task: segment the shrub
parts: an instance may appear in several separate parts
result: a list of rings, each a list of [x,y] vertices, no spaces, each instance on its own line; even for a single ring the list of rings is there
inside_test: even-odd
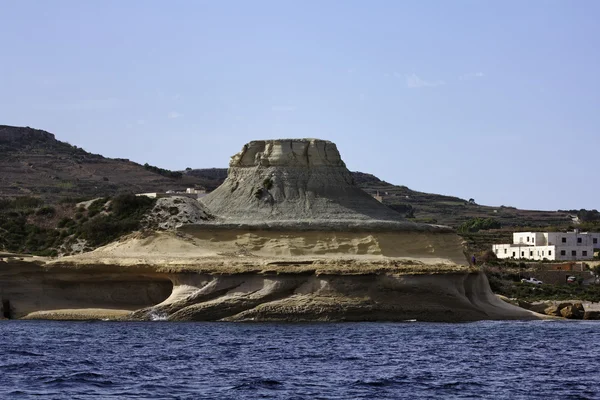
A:
[[[152,199],[145,196],[136,196],[133,194],[121,194],[111,199],[110,214],[100,215],[88,220],[82,219],[81,224],[76,231],[75,235],[83,239],[87,240],[89,245],[93,247],[104,245],[117,238],[140,228],[140,222],[145,213],[147,212],[154,206],[156,199]],[[108,199],[103,199],[105,204]]]
[[[116,216],[123,217],[125,216],[130,217],[137,217],[141,218],[146,212],[150,210],[155,203],[155,199],[144,196],[137,196],[134,194],[121,194],[113,197],[111,204],[111,210]]]
[[[40,216],[46,216],[51,217],[55,215],[56,211],[54,207],[49,206],[45,206],[41,208],[40,207],[37,211],[36,209],[35,215]]]
[[[43,205],[43,201],[39,198],[27,196],[22,196],[11,199],[0,199],[0,210],[5,209],[3,210],[14,209],[31,209],[39,207]]]
[[[88,210],[88,217],[92,217],[96,215],[101,211],[104,210],[105,206],[109,199],[107,198],[99,198],[94,201],[89,205]]]
[[[64,217],[58,222],[57,227],[59,228],[63,228],[73,223],[73,220],[67,217]]]
[[[399,213],[404,215],[405,218],[413,218],[415,217],[414,213],[415,213],[413,206],[409,204],[402,203],[400,204],[386,204],[388,207],[394,210]]]
[[[59,200],[58,202],[61,204],[76,204],[85,201],[89,200],[89,198],[87,197],[73,197],[67,196],[69,197],[64,197]]]
[[[271,178],[265,178],[263,182],[263,185],[265,189],[270,190],[273,186],[273,182]]]
[[[474,232],[478,232],[480,230],[497,229],[501,228],[500,222],[492,218],[479,218],[479,217],[467,221],[462,224],[458,227],[458,231],[462,233]]]
[[[144,163],[144,168],[149,171],[168,177],[177,179],[182,177],[183,176],[182,172],[169,170],[150,165],[148,163]]]
[[[487,250],[480,254],[478,258],[481,262],[488,263],[497,261],[497,257],[495,253],[491,250]]]
[[[100,246],[106,244],[122,235],[130,232],[138,228],[139,222],[132,219],[116,220],[110,216],[106,215],[102,215],[86,222],[80,226],[78,236],[88,241],[89,244],[93,246]]]

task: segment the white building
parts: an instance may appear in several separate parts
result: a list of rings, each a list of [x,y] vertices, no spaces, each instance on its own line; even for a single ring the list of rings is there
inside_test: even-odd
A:
[[[172,190],[169,190],[163,193],[159,192],[143,193],[136,194],[136,196],[144,196],[152,198],[159,198],[179,196],[191,198],[195,199],[199,199],[207,195],[206,190],[203,189],[187,188],[185,192]]]
[[[593,259],[594,255],[594,249],[600,248],[600,233],[582,232],[576,230],[572,232],[519,232],[513,233],[513,244],[501,244],[493,245],[493,250],[498,258],[504,258],[535,260],[586,260]]]

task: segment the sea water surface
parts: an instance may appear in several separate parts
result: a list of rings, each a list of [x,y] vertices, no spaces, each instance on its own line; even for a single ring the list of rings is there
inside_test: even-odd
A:
[[[600,322],[483,322],[459,324],[424,323],[329,323],[297,324],[177,323],[2,321],[0,325],[0,398],[87,399],[447,399],[600,399]]]

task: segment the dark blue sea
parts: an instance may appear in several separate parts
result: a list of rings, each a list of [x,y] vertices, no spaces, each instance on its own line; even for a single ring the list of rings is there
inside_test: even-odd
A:
[[[35,398],[42,399],[432,399],[600,399],[600,322],[483,322],[459,324],[417,323],[350,323],[292,324],[61,322],[1,321],[0,326],[0,399]]]

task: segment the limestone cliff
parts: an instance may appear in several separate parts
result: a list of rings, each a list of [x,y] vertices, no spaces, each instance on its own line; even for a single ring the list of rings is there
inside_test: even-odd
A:
[[[427,264],[413,260],[365,255],[308,255],[291,257],[256,255],[251,252],[227,253],[217,238],[211,252],[207,250],[206,241],[177,233],[165,232],[146,235],[136,235],[88,254],[49,261],[36,259],[20,260],[15,258],[0,260],[0,294],[8,309],[2,311],[12,318],[41,319],[106,319],[196,321],[396,321],[408,320],[457,322],[487,319],[535,319],[536,314],[503,302],[492,294],[484,274],[472,267],[449,264]]]
[[[334,143],[315,139],[288,139],[250,142],[231,159],[228,177],[222,185],[202,200],[203,205],[193,205],[186,201],[158,204],[148,223],[168,230],[138,233],[88,253],[48,261],[11,259],[0,263],[0,295],[11,317],[36,318],[100,318],[244,321],[339,321],[378,320],[469,321],[481,319],[537,319],[536,314],[502,302],[493,295],[484,275],[466,262],[460,238],[448,227],[411,223],[356,187]]]
[[[380,203],[355,185],[351,174],[342,160],[335,144],[331,142],[317,139],[256,140],[245,145],[242,150],[231,158],[228,176],[224,183],[202,200],[212,212],[222,217],[225,222],[244,224],[268,223],[272,227],[287,225],[298,229],[301,225],[310,223],[314,227],[320,226],[325,229],[337,226],[344,230],[350,225],[386,224],[411,230],[420,228],[415,224],[404,220],[401,215]]]

